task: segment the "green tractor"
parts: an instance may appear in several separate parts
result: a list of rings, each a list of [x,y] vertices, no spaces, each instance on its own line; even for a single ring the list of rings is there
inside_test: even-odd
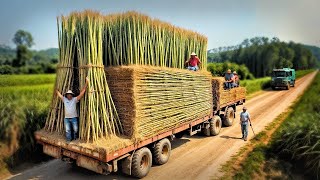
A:
[[[282,69],[273,69],[272,76],[271,86],[274,91],[277,87],[283,87],[289,90],[291,85],[293,88],[295,85],[295,69],[288,68],[284,68]]]

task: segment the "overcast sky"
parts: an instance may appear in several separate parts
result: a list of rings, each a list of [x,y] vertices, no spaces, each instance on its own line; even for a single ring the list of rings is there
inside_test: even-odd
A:
[[[19,29],[27,30],[33,35],[35,43],[34,49],[43,49],[53,47],[57,47],[57,37],[56,16],[62,15],[66,15],[75,10],[80,11],[86,9],[93,9],[101,12],[105,14],[134,10],[168,22],[181,27],[193,30],[208,36],[208,49],[224,46],[237,45],[245,39],[257,36],[277,37],[284,41],[293,41],[307,44],[320,46],[320,0],[219,0],[185,0],[183,1],[173,0],[78,0],[15,0],[2,0],[0,7],[0,44],[5,44],[13,47],[12,39],[15,32]]]

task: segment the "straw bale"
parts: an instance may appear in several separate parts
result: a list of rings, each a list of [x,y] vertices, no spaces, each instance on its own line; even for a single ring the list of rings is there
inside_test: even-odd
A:
[[[105,69],[108,81],[110,90],[126,135],[138,140],[146,139],[180,125],[191,121],[197,118],[201,118],[212,113],[212,89],[210,81],[211,75],[207,72],[192,72],[187,70],[148,66],[123,66],[119,67],[109,67]],[[124,83],[127,87],[121,87]]]

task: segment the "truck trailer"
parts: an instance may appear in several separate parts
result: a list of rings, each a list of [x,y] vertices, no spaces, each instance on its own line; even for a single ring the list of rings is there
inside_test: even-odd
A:
[[[106,142],[105,138],[97,141],[94,146],[89,142],[78,140],[67,143],[63,135],[56,133],[52,133],[42,130],[35,132],[35,137],[38,143],[43,144],[43,152],[48,155],[90,170],[102,174],[108,174],[112,172],[116,172],[120,169],[125,174],[140,178],[146,176],[150,170],[152,164],[156,164],[160,165],[168,162],[171,152],[171,145],[170,141],[176,138],[180,138],[184,135],[193,135],[200,133],[206,136],[214,136],[219,134],[223,123],[226,126],[232,126],[235,120],[235,114],[237,107],[245,102],[245,87],[238,87],[230,89],[224,89],[223,78],[212,78],[212,94],[213,100],[211,113],[207,114],[202,117],[193,119],[188,122],[184,123],[148,138],[138,141],[134,141],[126,136],[113,136]]]

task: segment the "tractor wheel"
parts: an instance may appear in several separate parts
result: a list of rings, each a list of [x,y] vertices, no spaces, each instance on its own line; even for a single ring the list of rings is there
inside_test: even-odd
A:
[[[138,178],[142,178],[146,176],[150,170],[152,163],[152,156],[151,152],[148,148],[144,147],[140,149],[133,154],[132,165],[132,174],[133,176]]]
[[[168,162],[171,152],[171,144],[169,140],[170,139],[165,138],[156,143],[155,148],[154,146],[153,157],[154,163],[158,165],[162,165]]]
[[[232,126],[234,121],[234,109],[232,107],[228,107],[227,111],[225,113],[224,120],[223,122],[225,126]]]
[[[218,135],[220,132],[222,124],[221,118],[220,117],[216,115],[217,116],[214,116],[212,120],[210,122],[210,134],[214,136]]]

